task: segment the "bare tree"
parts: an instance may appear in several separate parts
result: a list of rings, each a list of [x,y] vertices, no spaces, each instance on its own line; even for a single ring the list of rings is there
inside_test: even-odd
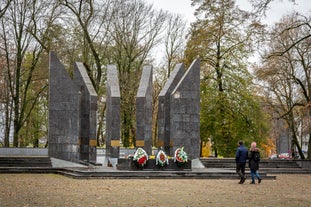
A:
[[[112,39],[110,34],[112,21],[118,8],[119,1],[108,0],[100,1],[89,0],[85,1],[59,0],[65,12],[63,13],[62,17],[64,24],[61,26],[66,28],[67,34],[62,36],[73,44],[67,45],[71,48],[69,53],[60,48],[57,49],[58,53],[64,52],[65,57],[71,54],[69,61],[73,66],[73,62],[78,61],[83,62],[87,70],[88,74],[99,97],[98,108],[99,115],[97,131],[97,142],[100,146],[100,140],[104,139],[104,132],[105,110],[106,108],[105,101],[102,101],[105,93],[106,65],[111,62],[111,45]],[[69,34],[71,38],[67,38]],[[60,43],[63,40],[59,39]]]
[[[276,101],[276,105],[279,113],[279,118],[286,120],[292,136],[292,151],[294,151],[294,147],[297,147],[300,157],[304,158],[298,136],[298,130],[302,124],[301,120],[303,120],[307,117],[311,117],[310,103],[311,85],[311,72],[310,68],[311,64],[310,51],[310,38],[304,38],[311,34],[311,29],[309,25],[305,23],[305,18],[301,18],[298,14],[293,14],[285,17],[273,28],[265,57],[264,65],[257,70],[257,75],[267,82],[268,89],[272,92],[274,101]],[[305,136],[309,137],[309,148],[311,150],[310,131],[306,131],[300,136]],[[310,150],[308,150],[308,158],[311,158]]]
[[[5,41],[6,35],[1,34],[0,37],[0,55],[0,90],[0,128],[1,134],[0,138],[2,138],[2,145],[5,147],[9,147],[9,141],[11,129],[12,117],[13,109],[12,102],[12,98],[10,94],[9,86],[10,85],[9,78],[9,77],[14,74],[8,74],[10,66],[13,65],[13,61],[10,59],[9,54],[6,49],[8,46]],[[4,28],[2,27],[1,31]]]
[[[85,64],[89,70],[89,75],[92,81],[96,91],[99,92],[99,88],[103,81],[103,76],[106,73],[103,71],[104,65],[108,63],[104,59],[109,59],[107,53],[110,46],[109,42],[110,38],[108,37],[111,21],[117,8],[117,2],[112,0],[98,1],[91,0],[83,1],[61,0],[60,3],[70,11],[62,17],[65,19],[72,19],[73,23],[77,23],[79,25],[79,29],[82,31],[80,34],[82,38],[82,60]],[[96,66],[96,70],[93,70],[92,65]],[[92,56],[90,59],[89,52]],[[71,14],[74,14],[73,19]]]
[[[164,38],[165,48],[165,62],[167,65],[167,77],[171,76],[170,75],[171,70],[172,71],[176,64],[181,62],[183,57],[183,52],[185,48],[185,34],[186,30],[185,25],[186,25],[184,20],[182,19],[180,15],[170,15],[168,21],[166,30]]]
[[[3,42],[2,52],[5,58],[7,71],[6,75],[8,86],[8,90],[12,101],[6,105],[12,107],[13,115],[12,113],[14,130],[13,137],[13,147],[22,146],[27,143],[23,142],[27,138],[21,134],[21,129],[28,120],[32,111],[36,105],[41,93],[45,90],[47,84],[43,85],[34,92],[33,89],[34,85],[38,84],[35,73],[36,73],[37,65],[44,49],[37,43],[29,31],[33,29],[36,22],[44,23],[44,19],[48,16],[49,12],[45,9],[48,4],[41,4],[34,0],[21,1],[17,0],[11,3],[3,17],[1,19],[1,34]],[[40,39],[41,41],[45,41],[44,39]]]
[[[6,11],[10,4],[13,0],[8,0],[6,1],[2,1],[0,4],[0,18],[4,15]]]
[[[118,0],[118,10],[113,19],[112,18],[113,25],[110,31],[113,38],[112,51],[113,56],[112,61],[116,63],[119,71],[121,98],[121,122],[122,127],[121,136],[124,146],[128,147],[135,143],[135,121],[134,117],[135,111],[135,98],[141,74],[142,66],[145,62],[151,49],[159,42],[159,36],[165,22],[166,15],[162,11],[158,12],[154,11],[151,6],[140,0],[130,1],[132,0]]]

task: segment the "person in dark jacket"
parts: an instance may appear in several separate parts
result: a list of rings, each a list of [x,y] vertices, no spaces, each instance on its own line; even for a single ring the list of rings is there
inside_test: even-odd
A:
[[[240,180],[239,184],[243,184],[245,182],[246,178],[245,173],[245,169],[246,161],[248,157],[248,151],[243,144],[243,141],[239,141],[238,144],[239,145],[236,151],[236,157],[235,155],[236,165],[236,171],[240,178]]]
[[[261,183],[262,180],[258,172],[260,159],[260,152],[258,148],[256,146],[256,142],[252,142],[251,145],[251,147],[249,151],[249,165],[251,177],[252,180],[250,184],[255,184],[255,176],[257,177],[258,181],[258,183]]]

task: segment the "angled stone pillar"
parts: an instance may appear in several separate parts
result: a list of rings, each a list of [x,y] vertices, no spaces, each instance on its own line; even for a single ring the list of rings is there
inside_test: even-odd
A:
[[[194,159],[199,158],[200,154],[200,61],[197,59],[193,61],[193,62],[173,91],[172,91],[170,99],[170,132],[171,130],[170,137],[173,144],[173,152],[179,147],[184,147],[184,150],[187,152],[189,159]]]
[[[136,147],[143,147],[147,154],[151,155],[152,153],[152,93],[153,89],[152,84],[152,75],[153,71],[152,66],[148,65],[143,67],[143,70],[136,98],[136,127],[137,125],[136,132]]]
[[[79,129],[79,93],[74,83],[62,64],[57,57],[54,52],[50,52],[49,69],[49,107],[48,140],[48,152],[49,156],[65,160],[76,162],[80,161]]]
[[[107,70],[107,80],[106,89],[107,93],[106,98],[106,158],[111,162],[116,162],[116,160],[119,156],[120,146],[120,91],[119,84],[118,73],[117,69],[115,65],[108,65]],[[113,165],[117,163],[112,163]]]
[[[96,163],[96,148],[97,144],[96,135],[96,122],[97,100],[97,94],[83,64],[84,63],[76,62],[74,66],[75,70],[74,71],[74,81],[76,86],[80,93],[80,128],[79,133],[80,155],[80,160],[87,161],[87,162]]]
[[[181,79],[185,71],[183,64],[177,64],[165,84],[158,97],[158,117],[157,121],[158,129],[158,140],[157,147],[163,147],[167,155],[173,156],[173,150],[171,150],[172,142],[171,144],[170,136],[171,138],[170,131],[170,100],[171,94],[174,89]]]

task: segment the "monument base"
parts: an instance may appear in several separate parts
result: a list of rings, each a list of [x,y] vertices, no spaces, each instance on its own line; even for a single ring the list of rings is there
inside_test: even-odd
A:
[[[120,170],[134,170],[132,171],[139,170],[159,171],[174,171],[187,170],[191,170],[191,160],[188,160],[187,163],[186,163],[182,165],[178,165],[178,164],[174,162],[174,159],[169,159],[169,164],[162,167],[163,166],[160,166],[156,165],[156,160],[154,159],[149,159],[144,167],[140,167],[136,165],[132,158],[118,158],[117,169]]]

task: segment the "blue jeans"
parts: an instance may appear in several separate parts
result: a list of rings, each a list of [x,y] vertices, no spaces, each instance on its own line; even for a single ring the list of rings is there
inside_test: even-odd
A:
[[[261,179],[259,174],[257,170],[252,170],[252,168],[250,172],[251,176],[252,182],[255,182],[255,177],[256,175],[257,179]]]

